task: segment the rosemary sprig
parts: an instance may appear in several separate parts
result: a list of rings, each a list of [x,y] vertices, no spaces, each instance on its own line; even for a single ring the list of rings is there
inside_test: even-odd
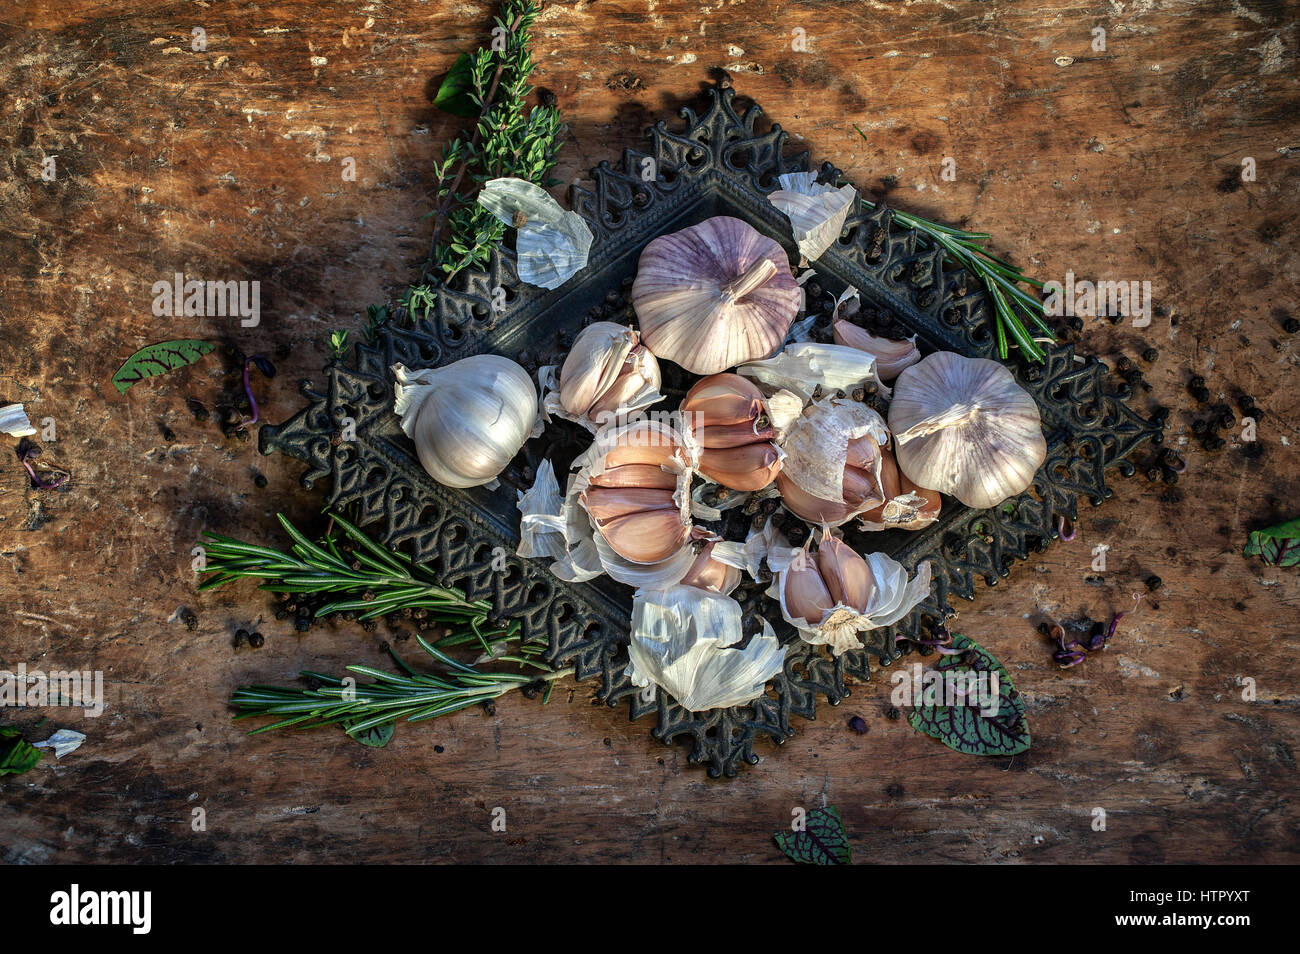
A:
[[[535,65],[529,48],[529,29],[542,8],[536,0],[505,0],[495,21],[494,43],[470,56],[468,67],[470,83],[469,99],[480,108],[474,128],[448,144],[434,170],[438,185],[430,256],[425,269],[426,283],[408,292],[407,301],[420,304],[426,311],[434,290],[429,286],[444,283],[466,268],[484,266],[504,234],[506,226],[475,202],[478,186],[492,178],[515,177],[541,184],[553,165],[565,130],[557,107],[545,104],[526,111],[525,103],[533,88],[527,83]]]
[[[212,574],[198,585],[202,592],[242,579],[263,579],[261,590],[289,593],[330,593],[342,596],[315,611],[317,617],[340,612],[356,612],[360,621],[410,608],[426,610],[427,618],[451,630],[436,644],[448,647],[476,641],[490,655],[521,635],[518,621],[501,624],[490,621],[492,606],[487,600],[469,600],[462,590],[442,585],[429,569],[414,564],[404,554],[384,548],[339,514],[330,514],[331,528],[319,542],[312,542],[283,515],[276,516],[294,545],[286,552],[207,532],[205,573]],[[349,553],[342,552],[333,530],[342,530]]]
[[[434,645],[417,636],[421,649],[446,670],[442,675],[419,673],[389,649],[394,661],[402,671],[395,674],[361,665],[347,666],[349,672],[376,680],[372,683],[357,686],[354,681],[311,672],[300,673],[313,684],[306,687],[246,686],[235,691],[230,702],[240,711],[235,720],[261,716],[279,716],[275,722],[259,727],[250,735],[285,728],[309,729],[338,724],[352,737],[399,721],[418,722],[446,715],[499,697],[511,691],[541,684],[547,685],[547,699],[553,682],[572,673],[573,669],[552,670],[530,658],[540,651],[539,647],[526,645],[519,656],[498,656],[498,660],[541,669],[540,674],[517,672],[485,672],[451,658]]]

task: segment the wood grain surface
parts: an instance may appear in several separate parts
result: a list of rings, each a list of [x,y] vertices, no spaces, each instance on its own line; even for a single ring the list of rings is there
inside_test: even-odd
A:
[[[204,528],[278,543],[275,510],[306,520],[322,502],[298,487],[299,463],[264,457],[187,414],[186,396],[212,401],[224,384],[217,359],[117,394],[110,375],[138,347],[166,338],[226,336],[248,350],[292,349],[263,389],[268,419],[282,421],[300,406],[297,381],[320,376],[329,328],[361,329],[366,308],[403,290],[426,251],[431,164],[458,122],[430,107],[430,92],[458,54],[486,41],[493,8],[477,2],[19,0],[0,11],[0,242],[0,397],[57,426],[44,455],[74,473],[66,490],[35,491],[11,454],[0,470],[0,668],[102,669],[109,708],[96,720],[66,708],[0,712],[35,740],[66,726],[89,736],[80,750],[0,783],[0,857],[9,862],[781,862],[773,837],[799,807],[838,806],[860,862],[1294,862],[1300,858],[1297,574],[1241,557],[1246,532],[1298,515],[1296,339],[1283,330],[1299,289],[1300,142],[1296,4],[1267,0],[1052,3],[583,0],[549,3],[535,29],[536,83],[556,94],[572,131],[556,176],[568,183],[694,102],[716,67],[819,160],[831,160],[870,195],[924,215],[994,233],[998,250],[1040,277],[1150,280],[1159,312],[1149,329],[1088,319],[1079,348],[1112,361],[1157,347],[1138,408],[1171,407],[1167,440],[1187,457],[1177,486],[1118,480],[1114,499],[1082,514],[1078,534],[960,607],[959,627],[1005,662],[1027,700],[1034,748],[1010,760],[960,756],[888,716],[888,684],[864,684],[736,779],[713,780],[620,711],[593,703],[594,685],[563,683],[548,705],[518,697],[422,726],[402,727],[387,750],[368,750],[331,732],[247,738],[225,703],[234,686],[382,661],[385,634],[334,623],[297,636],[251,585],[198,596],[189,555]],[[178,271],[204,279],[261,281],[262,322],[153,317],[150,285]],[[1109,650],[1063,672],[1034,626],[1043,617],[1109,619],[1155,573],[1163,584],[1122,622]],[[1218,404],[1248,393],[1258,402],[1260,455],[1251,458],[1235,424],[1223,451],[1204,452],[1190,427],[1204,413],[1185,389],[1199,373]],[[232,649],[232,632],[261,618],[266,647]],[[1105,573],[1090,567],[1099,544],[1109,545]],[[199,615],[194,633],[178,620],[181,606]],[[491,830],[495,807],[506,809],[506,832]],[[1106,29],[1106,51],[1093,50],[1093,27]],[[193,27],[206,31],[206,51],[192,49]]]

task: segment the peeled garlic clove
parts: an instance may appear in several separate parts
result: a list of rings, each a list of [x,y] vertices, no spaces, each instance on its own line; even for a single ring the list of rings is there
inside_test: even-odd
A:
[[[833,339],[836,344],[852,348],[873,355],[876,359],[876,372],[881,379],[887,381],[892,380],[905,369],[921,360],[921,354],[916,345],[916,337],[897,341],[872,335],[864,329],[844,319],[834,321],[832,328]]]
[[[838,239],[857,194],[852,185],[837,187],[817,182],[817,173],[783,173],[778,179],[782,189],[769,193],[768,200],[790,220],[793,236],[803,256],[810,261],[816,260]]]
[[[635,563],[653,564],[667,559],[685,545],[690,535],[690,526],[683,526],[679,510],[673,508],[637,512],[614,518],[598,525],[599,532],[619,555]]]
[[[673,500],[672,490],[639,487],[607,487],[593,486],[583,495],[583,502],[592,518],[600,525],[615,518],[638,512],[667,509],[675,511],[679,509]]]
[[[741,220],[719,215],[687,229],[653,239],[642,253],[631,295],[645,345],[659,358],[675,362],[694,374],[707,375],[773,354],[781,345],[800,307],[798,287],[781,246]]]
[[[865,560],[841,539],[824,534],[816,555],[816,563],[822,579],[835,603],[859,609],[867,606],[875,590],[875,584]]]
[[[746,492],[759,490],[770,484],[780,471],[782,458],[781,453],[772,443],[767,442],[728,448],[705,449],[700,452],[697,468],[708,479],[731,489]]]
[[[496,355],[476,355],[440,368],[411,371],[399,364],[392,369],[396,380],[394,412],[402,418],[402,429],[414,441],[421,465],[437,482],[447,487],[466,488],[492,483],[529,438],[537,421],[537,394],[527,372],[513,361]]]
[[[802,558],[795,560],[783,575],[782,591],[786,610],[791,617],[802,620],[814,626],[820,624],[826,615],[837,603],[815,563],[805,552]]]
[[[651,464],[628,464],[607,469],[598,475],[591,476],[590,484],[595,487],[624,488],[651,488],[663,490],[674,490],[678,484],[678,475]]]
[[[984,510],[1026,490],[1046,457],[1046,442],[1043,436],[1039,409],[1033,398],[1017,385],[1009,370],[998,362],[939,351],[900,373],[889,410],[889,425],[895,439],[895,453],[900,471],[919,486],[954,496],[965,505]]]

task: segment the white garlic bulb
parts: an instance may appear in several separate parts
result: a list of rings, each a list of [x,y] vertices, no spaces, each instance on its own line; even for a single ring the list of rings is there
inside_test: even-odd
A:
[[[988,509],[1028,489],[1047,452],[1037,402],[1016,383],[1010,371],[999,362],[938,351],[900,373],[887,417],[895,442],[895,456],[900,470],[917,486],[948,494],[975,509]]]
[[[537,422],[537,395],[528,373],[516,363],[498,355],[475,355],[439,368],[410,371],[400,364],[392,368],[396,379],[394,412],[402,418],[402,430],[414,440],[421,465],[437,482],[447,487],[465,488],[491,484],[530,437]]]
[[[696,375],[711,375],[743,363],[767,357],[780,348],[800,306],[799,289],[782,246],[739,219],[720,215],[672,234],[660,236],[649,243],[641,255],[631,297],[640,324],[642,340],[658,358],[673,361]]]

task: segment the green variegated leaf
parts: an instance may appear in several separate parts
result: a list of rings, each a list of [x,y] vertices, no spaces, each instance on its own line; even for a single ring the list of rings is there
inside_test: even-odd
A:
[[[119,392],[124,394],[132,385],[146,378],[163,374],[191,364],[215,349],[215,344],[208,341],[192,339],[180,339],[149,345],[133,354],[115,373],[112,380]]]
[[[789,857],[798,863],[824,865],[851,865],[851,850],[839,811],[832,806],[807,813],[802,829],[776,832],[774,837],[781,850]]]
[[[971,699],[974,704],[982,701],[987,704],[943,705],[916,705],[908,719],[915,729],[937,739],[957,751],[975,755],[1007,756],[1026,751],[1030,746],[1030,734],[1026,724],[1024,703],[1005,668],[987,650],[961,634],[952,634],[952,648],[967,650],[959,655],[944,655],[932,671],[941,674],[969,673],[977,677],[982,673],[988,673],[986,686],[991,690],[991,675],[996,674],[998,685],[997,706],[991,705],[992,700]],[[913,701],[924,703],[924,698]]]
[[[0,776],[11,775],[20,775],[34,768],[41,761],[41,752],[24,740],[18,730],[7,727],[0,727]]]
[[[1244,549],[1244,556],[1259,556],[1265,564],[1274,566],[1287,567],[1300,564],[1300,518],[1283,524],[1251,533]]]

